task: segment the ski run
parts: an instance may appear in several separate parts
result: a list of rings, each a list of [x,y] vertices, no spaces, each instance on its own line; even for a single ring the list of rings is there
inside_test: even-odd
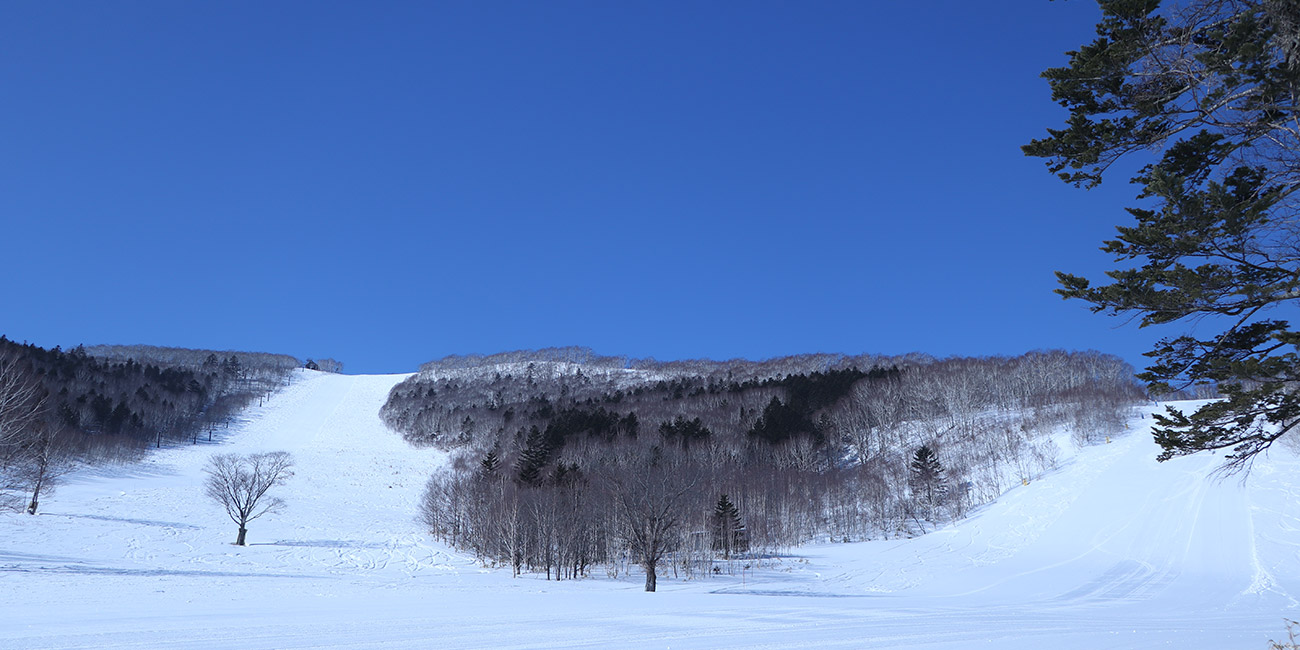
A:
[[[960,521],[917,538],[803,546],[778,557],[737,561],[723,574],[687,580],[662,571],[658,593],[644,593],[639,573],[557,582],[487,566],[428,538],[415,516],[425,480],[447,460],[444,451],[412,448],[380,422],[378,412],[390,389],[406,376],[349,376],[300,371],[291,385],[254,409],[217,442],[164,449],[138,465],[81,471],[44,501],[40,515],[0,514],[0,649],[178,648],[251,650],[293,648],[439,649],[450,648],[1027,648],[1061,650],[1111,648],[1267,648],[1270,639],[1285,639],[1285,618],[1300,619],[1300,462],[1292,445],[1276,445],[1245,480],[1211,476],[1222,458],[1206,454],[1157,463],[1147,415],[1135,420],[1128,435],[1075,452],[1058,469],[1014,489]],[[236,527],[203,492],[204,466],[213,452],[292,452],[295,475],[276,492],[288,506],[249,524],[248,547],[233,546]]]

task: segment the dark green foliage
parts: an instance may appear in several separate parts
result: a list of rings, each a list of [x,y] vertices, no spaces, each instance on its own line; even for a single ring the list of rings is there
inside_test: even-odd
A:
[[[794,375],[787,375],[784,379],[774,383],[786,389],[788,403],[804,413],[810,413],[831,406],[847,394],[860,379],[870,376],[878,377],[887,375],[889,371],[881,369],[870,375],[855,368]]]
[[[1127,210],[1135,220],[1102,248],[1122,266],[1107,273],[1111,283],[1095,286],[1086,278],[1058,272],[1062,296],[1090,302],[1094,311],[1137,316],[1141,326],[1193,321],[1209,325],[1207,334],[1175,336],[1161,341],[1149,354],[1155,361],[1141,376],[1156,394],[1196,384],[1217,384],[1227,399],[1187,415],[1173,411],[1157,419],[1156,438],[1162,447],[1161,460],[1209,449],[1231,449],[1225,469],[1245,468],[1253,457],[1300,422],[1300,394],[1289,388],[1300,376],[1299,336],[1287,321],[1263,318],[1268,308],[1295,303],[1300,294],[1300,257],[1296,257],[1300,178],[1300,132],[1295,126],[1300,90],[1300,3],[1295,0],[1195,0],[1164,9],[1154,0],[1101,1],[1104,14],[1095,41],[1070,54],[1070,65],[1045,71],[1055,100],[1071,112],[1065,127],[1023,147],[1028,155],[1047,158],[1049,170],[1068,182],[1087,188],[1099,184],[1110,166],[1124,158],[1155,150],[1157,154],[1131,181],[1139,186],[1139,205]]]
[[[551,416],[544,429],[534,425],[530,428],[525,445],[517,462],[518,478],[521,483],[537,485],[542,482],[544,475],[543,470],[555,456],[569,441],[581,437],[593,437],[608,442],[620,435],[635,437],[638,425],[635,413],[624,416],[599,408],[589,410],[581,408],[553,409],[544,397],[540,402],[545,401],[545,413]]]
[[[555,411],[550,399],[544,395],[537,395],[530,398],[528,404],[531,417],[540,420],[549,420],[555,416]]]
[[[809,422],[820,422],[859,381],[897,380],[901,372],[894,364],[860,372],[852,362],[862,359],[833,355],[811,355],[758,362],[657,362],[645,360],[634,362],[655,370],[662,378],[611,382],[607,366],[596,365],[590,375],[575,367],[559,369],[531,361],[518,377],[508,370],[520,371],[521,360],[550,356],[549,351],[506,353],[481,359],[513,359],[514,367],[466,377],[444,374],[458,372],[470,358],[457,357],[426,364],[426,368],[439,368],[443,376],[413,378],[392,391],[382,413],[386,423],[417,444],[457,445],[464,442],[466,415],[473,414],[471,437],[487,435],[497,438],[507,431],[523,431],[536,424],[558,449],[579,438],[609,442],[619,438],[635,439],[643,423],[660,430],[675,441],[690,445],[705,428],[711,436],[743,435],[750,430],[773,394]],[[674,420],[679,417],[689,422],[699,418],[701,430],[677,430]],[[802,427],[820,440],[820,427]],[[790,438],[773,430],[775,443]],[[612,365],[614,358],[592,356]],[[817,369],[802,370],[815,363]]]
[[[748,537],[738,509],[731,501],[726,494],[722,494],[719,499],[710,518],[710,532],[712,549],[723,554],[724,558],[730,559],[733,553],[742,553],[748,550]]]
[[[556,466],[552,474],[551,481],[552,484],[559,487],[573,487],[584,480],[580,467],[577,463],[569,463],[559,462]]]
[[[887,377],[891,371],[883,370],[866,373],[854,368],[794,375],[762,382],[762,386],[779,386],[785,389],[787,398],[784,402],[774,396],[748,433],[751,437],[773,444],[778,444],[799,436],[809,436],[819,444],[825,442],[824,431],[814,421],[818,411],[832,406],[847,394],[857,382],[865,378],[877,379]]]
[[[626,418],[618,413],[599,408],[589,410],[582,408],[569,408],[554,412],[546,428],[546,436],[558,446],[563,446],[564,441],[579,436],[589,436],[609,440],[620,434],[635,436],[638,425],[635,416],[631,414]]]
[[[911,474],[920,484],[932,484],[942,481],[944,470],[936,454],[926,445],[921,445],[914,454],[909,467]]]
[[[799,436],[811,436],[820,441],[821,437],[816,425],[811,421],[808,413],[794,405],[782,402],[779,398],[773,397],[749,432],[750,437],[772,444],[778,444]]]
[[[274,355],[253,355],[256,361],[245,365],[235,354],[222,361],[209,352],[206,362],[199,351],[137,346],[130,348],[95,347],[105,352],[105,356],[91,355],[82,345],[66,352],[57,347],[50,350],[27,344],[17,344],[0,335],[0,355],[18,360],[25,371],[38,380],[49,395],[42,417],[48,425],[69,430],[88,438],[111,438],[116,445],[133,446],[191,437],[199,428],[226,417],[256,395],[278,386],[290,369],[298,365],[295,359]],[[193,365],[166,365],[176,358],[190,359]],[[127,350],[144,356],[140,359],[125,356]],[[154,361],[152,353],[167,361]]]
[[[493,476],[497,475],[500,465],[500,443],[498,442],[489,450],[480,463],[481,472],[486,476]]]
[[[521,451],[516,465],[517,479],[520,483],[528,485],[538,485],[542,483],[543,475],[542,471],[549,462],[557,450],[553,442],[537,427],[533,426],[530,430],[524,447]]]
[[[118,403],[104,423],[105,430],[111,434],[117,434],[121,433],[124,426],[132,418],[133,414],[127,406],[126,401]]]
[[[630,412],[620,420],[617,432],[629,438],[636,438],[639,431],[640,422],[635,412]]]
[[[679,416],[672,421],[662,423],[659,429],[659,433],[666,441],[679,443],[684,447],[688,447],[693,443],[700,442],[710,437],[712,433],[708,428],[703,425],[699,417],[689,420],[683,417]]]
[[[909,465],[909,482],[914,495],[927,510],[927,514],[931,514],[935,508],[942,504],[947,494],[947,485],[944,473],[944,469],[936,454],[926,445],[922,445],[914,454]]]

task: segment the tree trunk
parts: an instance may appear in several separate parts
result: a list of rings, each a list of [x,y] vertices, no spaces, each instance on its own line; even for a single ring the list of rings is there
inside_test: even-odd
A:
[[[246,535],[246,527],[240,526],[236,543],[236,545],[244,546],[246,545],[245,541]]]
[[[656,582],[657,578],[656,573],[656,567],[654,562],[648,562],[644,564],[646,576],[645,587],[645,592],[656,592]]]
[[[39,496],[42,486],[42,480],[39,476],[34,486],[33,492],[27,511],[28,515],[33,515],[37,512]]]

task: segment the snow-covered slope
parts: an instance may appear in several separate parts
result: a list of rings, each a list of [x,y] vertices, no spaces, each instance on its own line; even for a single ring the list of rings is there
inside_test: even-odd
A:
[[[1207,455],[1155,464],[1156,449],[1143,425],[1127,437],[1081,452],[1074,462],[986,506],[967,520],[917,539],[807,547],[725,575],[687,582],[661,577],[659,594],[642,594],[637,575],[557,583],[485,568],[424,536],[413,515],[425,479],[446,457],[435,450],[414,450],[382,426],[377,415],[389,389],[405,376],[342,376],[306,372],[217,443],[164,450],[139,467],[81,474],[44,502],[41,516],[0,515],[0,648],[248,648],[666,647],[1021,648],[1262,648],[1283,634],[1283,617],[1300,618],[1300,461],[1282,449],[1260,462],[1246,484],[1208,478],[1218,459]],[[202,493],[202,467],[212,452],[282,450],[294,453],[296,475],[280,492],[289,507],[250,524],[248,548],[232,546],[236,528]]]

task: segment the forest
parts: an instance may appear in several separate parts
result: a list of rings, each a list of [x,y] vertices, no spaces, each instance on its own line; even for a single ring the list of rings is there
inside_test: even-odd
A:
[[[0,492],[8,505],[35,513],[41,493],[79,463],[121,462],[136,459],[148,449],[176,443],[196,444],[201,438],[210,441],[215,430],[228,424],[244,407],[265,398],[287,382],[290,371],[303,363],[286,355],[141,346],[79,346],[67,351],[19,343],[0,336],[0,447]]]
[[[1129,366],[1115,357],[1094,352],[1039,351],[1015,357],[966,358],[804,355],[760,361],[658,361],[599,356],[580,347],[484,356],[455,356],[432,362],[393,389],[381,413],[386,424],[416,445],[433,445],[454,452],[451,467],[430,479],[420,515],[435,535],[490,562],[559,579],[590,575],[596,568],[615,575],[639,565],[652,591],[658,571],[693,574],[736,570],[737,566],[815,539],[843,541],[923,534],[1055,466],[1061,440],[1084,446],[1122,432],[1134,406],[1146,399]]]

